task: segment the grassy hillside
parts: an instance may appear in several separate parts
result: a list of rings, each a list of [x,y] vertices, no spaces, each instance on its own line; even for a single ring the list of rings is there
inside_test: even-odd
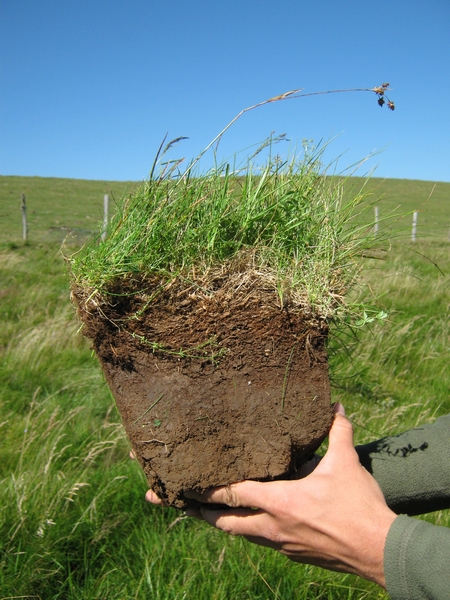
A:
[[[0,176],[0,242],[13,242],[20,241],[22,236],[21,193],[26,195],[30,242],[61,240],[65,238],[69,230],[82,239],[93,231],[97,231],[98,223],[103,219],[103,195],[109,193],[112,200],[110,209],[113,210],[113,198],[118,199],[135,187],[135,182],[113,182],[32,177]],[[418,237],[434,237],[441,240],[447,239],[450,228],[450,183],[374,178],[367,183],[371,203],[376,202],[382,218],[392,211],[408,215],[395,225],[396,231],[406,238],[410,237],[412,211],[419,210]],[[362,186],[363,180],[355,177],[348,180],[347,187],[348,194]]]
[[[407,239],[411,239],[412,212],[419,211],[418,220],[417,238],[433,238],[437,240],[448,239],[450,228],[450,183],[412,180],[371,178],[366,185],[366,191],[370,194],[369,198],[371,203],[375,203],[379,210],[380,220],[392,211],[406,215],[392,226],[397,236]],[[352,189],[360,187],[363,183],[362,178],[355,177],[348,180],[347,192],[351,193]]]
[[[21,195],[25,193],[26,199],[30,242],[53,241],[62,241],[67,235],[69,230],[82,239],[98,229],[98,224],[103,218],[103,195],[109,194],[113,203],[113,198],[119,198],[135,186],[133,182],[114,182],[33,177],[0,176],[0,241],[13,243],[22,239]]]
[[[0,323],[0,596],[51,599],[110,599],[137,598],[211,600],[247,599],[373,599],[388,598],[376,586],[356,578],[289,563],[274,552],[225,535],[170,509],[162,509],[144,503],[145,481],[137,465],[128,458],[128,447],[111,396],[86,341],[81,338],[69,299],[69,283],[59,244],[66,230],[53,234],[55,226],[88,229],[101,218],[103,193],[122,194],[127,184],[5,177],[0,178]],[[364,271],[373,292],[390,315],[389,320],[346,345],[352,350],[350,359],[337,337],[331,343],[331,371],[335,382],[333,401],[342,400],[355,426],[356,442],[364,442],[426,422],[450,411],[449,334],[449,299],[450,245],[446,240],[450,184],[437,184],[429,216],[444,228],[440,239],[427,237],[413,244],[399,240],[387,254],[364,262]],[[427,197],[433,185],[425,182],[396,182],[405,189],[402,201],[405,211],[414,210]],[[26,193],[30,216],[30,244],[21,243],[20,193]],[[448,511],[427,515],[426,520],[450,526]],[[386,189],[385,199],[395,205],[394,184]]]

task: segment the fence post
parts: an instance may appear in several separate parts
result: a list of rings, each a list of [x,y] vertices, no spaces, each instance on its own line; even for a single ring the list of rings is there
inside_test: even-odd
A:
[[[374,233],[375,237],[378,233],[379,227],[379,210],[377,206],[375,206],[374,208],[375,214],[374,229]]]
[[[412,241],[415,242],[416,240],[417,223],[418,219],[418,211],[414,211],[413,215],[412,228]]]
[[[26,206],[26,198],[25,194],[21,194],[21,201],[22,223],[22,231],[23,239],[26,243],[28,236],[28,227],[27,223]]]
[[[104,241],[106,240],[107,230],[108,225],[109,221],[109,195],[105,193],[104,198],[104,211],[103,226],[103,230],[101,238],[103,242]]]

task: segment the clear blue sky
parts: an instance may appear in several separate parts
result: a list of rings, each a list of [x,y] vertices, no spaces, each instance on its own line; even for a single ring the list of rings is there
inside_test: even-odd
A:
[[[270,132],[287,133],[292,142],[277,149],[285,153],[306,138],[317,142],[338,136],[326,153],[329,160],[343,154],[338,163],[341,170],[375,150],[384,150],[363,167],[361,174],[377,164],[375,176],[443,181],[450,181],[450,0],[201,0],[161,2],[145,0],[0,0],[0,175],[31,175],[90,179],[139,180],[147,176],[156,151],[164,135],[190,137],[175,149],[174,157],[194,158],[241,109],[300,86],[306,92],[348,88],[371,87],[390,81],[396,111],[378,108],[375,95],[360,93],[330,95],[273,103],[244,115],[224,137],[218,150],[222,158],[264,139]]]

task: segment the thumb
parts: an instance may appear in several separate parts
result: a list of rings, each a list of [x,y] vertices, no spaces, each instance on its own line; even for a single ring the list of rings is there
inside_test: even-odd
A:
[[[353,428],[351,423],[345,416],[345,412],[343,406],[338,403],[335,407],[335,413],[333,422],[329,434],[329,446],[326,455],[329,459],[336,458],[341,464],[344,457],[350,458],[351,456],[358,460],[357,454],[354,448],[353,435]]]

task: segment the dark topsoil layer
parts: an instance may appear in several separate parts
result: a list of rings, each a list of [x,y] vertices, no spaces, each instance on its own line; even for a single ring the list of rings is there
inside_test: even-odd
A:
[[[168,286],[149,304],[148,293],[153,284],[140,282],[137,289],[147,286],[147,295],[108,296],[108,301],[90,298],[86,290],[74,286],[73,297],[84,325],[83,333],[91,339],[116,402],[132,447],[147,477],[149,485],[167,504],[180,508],[196,504],[183,496],[183,491],[205,489],[246,479],[267,480],[284,477],[295,477],[296,470],[321,443],[329,430],[332,418],[326,348],[327,326],[325,322],[286,307],[280,308],[277,293],[271,290],[257,289],[233,294],[219,286],[213,294],[199,294],[179,285]]]

